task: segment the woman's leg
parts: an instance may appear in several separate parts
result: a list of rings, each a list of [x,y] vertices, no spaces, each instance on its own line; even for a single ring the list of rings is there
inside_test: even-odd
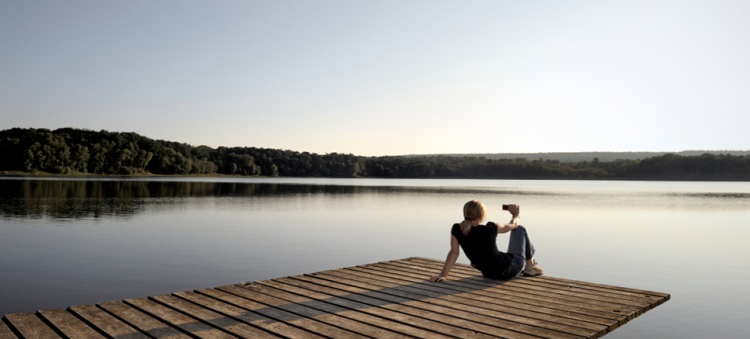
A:
[[[514,256],[522,258],[524,263],[521,269],[526,276],[537,276],[543,274],[543,269],[535,262],[534,257],[535,249],[529,238],[528,234],[525,228],[519,225],[517,228],[511,231],[510,239],[508,249],[508,253],[514,254]]]
[[[507,253],[516,254],[524,257],[526,261],[532,260],[534,256],[535,249],[529,238],[526,230],[524,226],[519,225],[517,228],[511,231]]]

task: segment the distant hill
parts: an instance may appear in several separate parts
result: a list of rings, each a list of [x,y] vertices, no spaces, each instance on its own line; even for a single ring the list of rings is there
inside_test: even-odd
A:
[[[596,158],[602,162],[609,162],[617,160],[640,160],[660,156],[667,154],[673,154],[681,156],[698,156],[704,154],[712,154],[716,155],[723,154],[728,154],[738,156],[745,156],[750,155],[750,151],[708,151],[688,150],[690,151],[672,152],[560,152],[538,153],[489,153],[467,154],[435,154],[427,156],[473,157],[483,157],[487,159],[512,159],[535,160],[553,160],[568,163],[575,163],[587,161],[592,161]]]

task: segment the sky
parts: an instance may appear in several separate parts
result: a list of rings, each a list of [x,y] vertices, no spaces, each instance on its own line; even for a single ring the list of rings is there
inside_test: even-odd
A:
[[[369,156],[450,153],[497,153],[722,150],[750,150],[750,1],[637,0],[613,1],[426,1],[417,0],[195,1],[190,0],[60,1],[0,1],[0,130],[17,127],[54,129],[64,127],[136,133],[151,138],[195,145],[262,147],[323,154],[335,152]]]

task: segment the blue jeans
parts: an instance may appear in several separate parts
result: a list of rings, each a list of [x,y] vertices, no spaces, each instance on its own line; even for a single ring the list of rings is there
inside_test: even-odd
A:
[[[511,231],[507,253],[512,255],[513,258],[510,265],[502,275],[496,278],[504,280],[510,279],[516,276],[524,270],[526,261],[533,258],[535,251],[533,244],[530,241],[526,229],[520,225],[517,228]]]

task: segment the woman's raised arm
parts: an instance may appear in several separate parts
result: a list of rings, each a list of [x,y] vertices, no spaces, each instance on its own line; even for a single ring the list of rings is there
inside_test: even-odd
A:
[[[509,223],[500,225],[498,227],[498,233],[502,234],[510,231],[518,227],[518,225],[520,214],[520,206],[518,205],[512,204],[508,206],[508,210],[512,217]]]

